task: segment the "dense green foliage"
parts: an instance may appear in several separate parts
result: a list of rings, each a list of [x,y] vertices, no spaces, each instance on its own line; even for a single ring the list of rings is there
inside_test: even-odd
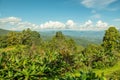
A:
[[[84,48],[84,47],[77,45],[73,39],[71,38],[66,37],[61,31],[56,32],[56,34],[50,39],[52,40],[44,41],[41,39],[41,35],[38,32],[30,30],[31,29],[24,30],[20,32],[10,32],[6,35],[2,36],[0,36],[0,79],[3,80],[9,80],[7,79],[14,80],[95,80],[116,79],[120,79],[119,75],[119,71],[117,72],[110,73],[109,75],[104,75],[104,72],[99,75],[97,75],[96,70],[94,73],[94,70],[98,69],[100,70],[113,67],[114,66],[119,62],[120,54],[119,50],[120,46],[120,34],[118,30],[114,27],[110,27],[105,33],[103,40],[103,43],[98,45],[94,44],[91,44]]]
[[[117,49],[120,43],[120,39],[119,41],[120,36],[119,31],[114,27],[110,27],[106,32],[104,37],[103,40],[103,45],[106,49],[107,50],[112,50]]]

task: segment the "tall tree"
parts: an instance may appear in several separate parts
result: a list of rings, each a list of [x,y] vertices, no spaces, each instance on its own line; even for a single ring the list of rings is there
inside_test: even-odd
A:
[[[28,28],[27,30],[23,30],[21,36],[21,43],[27,45],[25,44],[29,45],[27,44],[31,45],[31,38],[30,40],[31,33],[32,31]]]
[[[110,51],[114,49],[117,49],[118,47],[119,42],[120,44],[119,35],[119,31],[114,27],[110,27],[107,31],[106,29],[105,35],[103,39],[103,46],[107,49],[105,50],[110,50]]]
[[[34,44],[38,44],[40,41],[40,34],[38,32],[34,31],[32,31],[28,28],[27,30],[23,30],[21,34],[21,40],[22,44],[28,45],[32,45],[34,42]]]
[[[39,45],[41,44],[41,38],[39,32],[35,31],[33,31],[32,30],[31,35],[32,44]]]

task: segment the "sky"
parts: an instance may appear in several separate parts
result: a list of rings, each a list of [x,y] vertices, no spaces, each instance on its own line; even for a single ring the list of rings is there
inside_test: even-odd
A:
[[[108,27],[113,26],[117,27],[119,30],[120,26],[120,0],[0,0],[0,28],[4,29],[13,30],[22,30],[28,28],[32,29],[33,30],[45,30],[45,29],[49,30],[53,29],[68,30],[106,30]]]

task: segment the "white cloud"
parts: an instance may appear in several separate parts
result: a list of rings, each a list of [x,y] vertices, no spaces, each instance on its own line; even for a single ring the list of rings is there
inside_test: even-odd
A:
[[[75,22],[73,20],[69,20],[65,23],[64,23],[57,21],[49,21],[45,23],[40,25],[40,28],[43,29],[74,29],[76,26]]]
[[[88,22],[84,22],[86,23],[82,26],[87,27],[92,27],[93,26],[93,22],[90,20],[86,21]]]
[[[28,28],[32,29],[33,30],[51,29],[59,29],[63,30],[61,29],[76,30],[104,30],[108,28],[108,24],[107,23],[100,20],[96,23],[95,23],[90,20],[89,20],[82,24],[78,24],[80,25],[76,24],[73,20],[67,20],[66,23],[61,22],[57,21],[49,21],[42,24],[38,25],[28,22],[23,22],[22,19],[15,17],[10,17],[6,18],[0,18],[0,28],[2,28],[12,30],[22,30]]]
[[[65,23],[64,23],[57,21],[49,21],[45,23],[40,25],[39,29],[62,29],[75,30],[94,30],[92,31],[97,30],[106,30],[108,28],[108,24],[107,23],[100,20],[94,24],[91,20],[86,21],[84,24],[75,25],[77,24],[72,20],[69,20]]]
[[[57,21],[50,21],[45,23],[40,25],[40,28],[43,29],[65,29],[65,24]]]
[[[75,25],[74,21],[70,20],[68,20],[66,24],[66,25],[70,26],[74,26]]]
[[[22,30],[28,28],[35,29],[38,25],[33,24],[28,22],[22,22],[22,19],[15,17],[7,17],[5,18],[1,18],[0,21],[0,26],[1,24],[0,28],[4,28],[3,27],[5,28],[6,26],[6,29],[15,30]]]
[[[116,0],[82,0],[81,3],[82,4],[86,7],[89,8],[95,8],[99,9],[108,7],[111,3],[118,1]]]
[[[104,28],[108,27],[108,24],[104,22],[103,23],[100,19],[96,24],[97,27],[100,27]]]
[[[38,25],[28,22],[18,22],[20,23],[16,24],[16,29],[22,30],[24,29],[31,28],[29,29],[34,29],[35,30],[38,26]]]
[[[75,28],[76,27],[76,23],[72,20],[68,20],[66,23],[66,28],[69,28],[67,29],[71,28]]]
[[[14,17],[6,17],[8,18],[4,18],[0,19],[0,22],[3,23],[11,23],[11,24],[20,22],[22,20],[20,18]]]
[[[80,30],[90,30],[94,31],[98,30],[96,31],[102,30],[106,30],[108,28],[108,24],[107,23],[100,20],[95,24],[92,24],[94,23],[90,20],[89,20],[86,22],[82,25],[81,24]]]

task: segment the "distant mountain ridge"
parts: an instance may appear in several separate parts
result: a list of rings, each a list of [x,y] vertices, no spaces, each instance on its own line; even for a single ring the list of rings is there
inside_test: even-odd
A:
[[[105,31],[83,31],[69,30],[41,30],[39,31],[38,31],[43,39],[44,40],[49,40],[55,35],[57,31],[62,31],[62,32],[66,37],[70,37],[74,39],[77,44],[85,46],[92,43],[98,44],[101,43],[104,35]],[[11,31],[9,30],[0,29],[0,36],[3,35],[5,35]]]
[[[78,45],[88,46],[86,45],[91,44],[93,44],[91,43],[98,44],[102,43],[103,37],[105,33],[105,31],[83,31],[69,30],[61,30],[59,31],[63,31],[62,32],[65,36],[73,38]],[[42,30],[40,31],[39,31],[42,37],[42,38],[46,40],[51,38],[52,35],[53,37],[58,30]]]
[[[58,31],[62,31],[63,34],[67,36],[75,37],[80,38],[78,37],[87,38],[97,38],[102,39],[105,33],[105,31],[83,31],[69,30],[41,30],[37,32],[41,32],[39,33],[43,36],[51,36],[56,35],[54,34]],[[10,32],[10,30],[0,29],[0,35],[4,35]]]
[[[91,38],[97,38],[102,39],[105,33],[104,31],[83,31],[69,30],[61,30],[64,35],[73,37],[77,37],[80,38],[78,37]],[[53,30],[47,31],[49,30],[46,31],[42,30],[41,29],[40,34],[45,35],[52,35],[50,36],[56,35],[54,34],[58,31]]]

